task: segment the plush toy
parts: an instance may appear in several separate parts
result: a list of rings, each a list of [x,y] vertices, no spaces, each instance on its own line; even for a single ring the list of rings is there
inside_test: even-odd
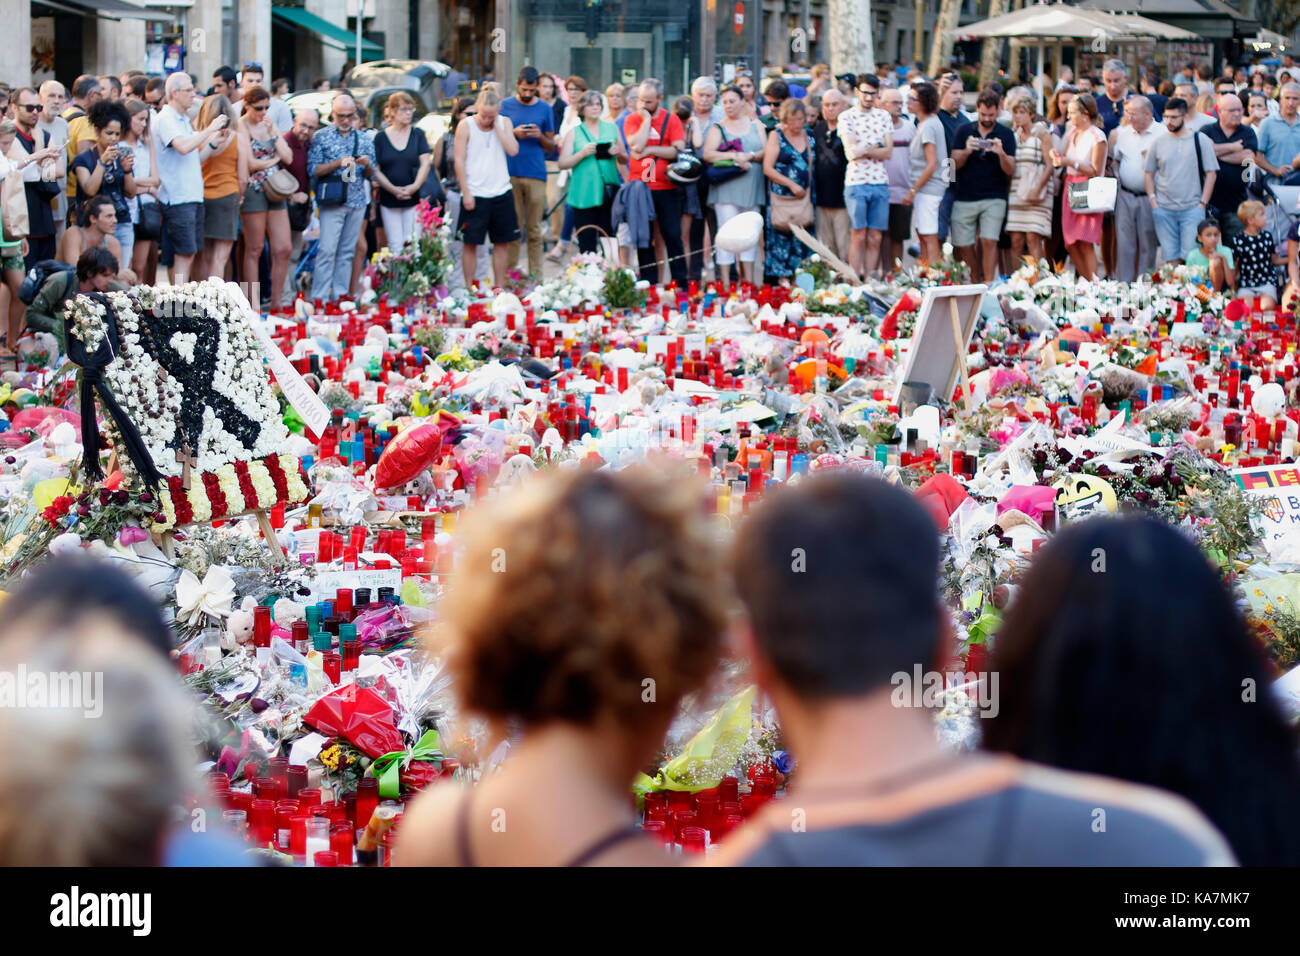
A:
[[[273,608],[273,620],[275,624],[287,631],[291,632],[293,623],[305,619],[305,607],[287,598],[279,598]]]
[[[226,630],[222,640],[222,647],[226,650],[232,650],[238,645],[243,645],[252,642],[254,635],[254,610],[257,602],[250,596],[245,598],[240,607],[232,611],[227,621]]]

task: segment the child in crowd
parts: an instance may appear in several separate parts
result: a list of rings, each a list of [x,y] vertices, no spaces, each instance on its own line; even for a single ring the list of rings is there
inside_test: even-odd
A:
[[[1266,218],[1264,205],[1256,200],[1247,200],[1239,205],[1237,213],[1246,230],[1232,239],[1239,282],[1236,298],[1259,299],[1261,311],[1275,310],[1278,301],[1277,286],[1277,266],[1286,264],[1285,256],[1277,256],[1273,237],[1265,232]]]
[[[1221,231],[1216,219],[1205,219],[1198,225],[1196,246],[1189,250],[1185,258],[1185,263],[1189,270],[1195,270],[1211,288],[1217,291],[1234,288],[1237,280],[1232,249],[1221,244]]]

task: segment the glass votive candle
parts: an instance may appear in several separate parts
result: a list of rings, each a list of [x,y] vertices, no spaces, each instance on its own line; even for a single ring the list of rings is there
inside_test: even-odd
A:
[[[299,790],[296,796],[302,807],[307,808],[315,807],[321,805],[321,791],[317,788],[304,788]]]
[[[355,797],[356,801],[355,824],[356,829],[363,830],[368,824],[373,813],[379,802],[378,787],[378,780],[373,777],[364,777],[359,780]]]
[[[330,651],[323,654],[323,668],[326,675],[332,683],[336,684],[340,683],[341,677],[341,663],[342,659],[339,653]]]
[[[330,849],[337,854],[339,866],[352,866],[352,856],[354,837],[354,831],[349,824],[332,824],[330,832]]]
[[[706,839],[707,831],[704,827],[696,826],[686,826],[681,829],[679,840],[683,854],[703,854],[706,850],[707,844]]]
[[[274,834],[274,815],[275,805],[273,801],[265,799],[258,799],[253,801],[249,815],[253,840],[258,846],[265,846],[272,842]]]
[[[346,641],[341,643],[340,647],[341,651],[341,672],[352,672],[357,670],[359,666],[359,659],[361,655],[361,645],[359,641]]]
[[[642,827],[644,833],[663,844],[667,845],[672,842],[670,831],[665,821],[657,819],[646,820]]]
[[[313,860],[316,854],[330,849],[330,823],[326,818],[317,816],[306,818],[306,835],[305,854],[308,860]]]
[[[294,857],[296,861],[301,862],[305,860],[306,856],[307,826],[310,819],[307,815],[297,815],[290,818],[289,851]]]
[[[287,768],[286,774],[287,782],[287,796],[291,798],[298,798],[302,790],[306,787],[308,776],[308,768],[304,765],[292,765]]]
[[[243,810],[228,809],[223,811],[222,818],[223,824],[229,828],[241,839],[246,839],[248,834],[247,812]]]
[[[314,867],[335,867],[339,866],[339,858],[336,852],[328,850],[324,850],[315,852],[312,858]]]

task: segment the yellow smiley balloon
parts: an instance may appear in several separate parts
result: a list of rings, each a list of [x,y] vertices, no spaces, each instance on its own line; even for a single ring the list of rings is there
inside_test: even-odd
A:
[[[1069,476],[1059,481],[1053,486],[1056,490],[1055,503],[1067,519],[1073,519],[1101,513],[1114,513],[1117,509],[1117,498],[1111,485],[1103,479],[1092,475],[1078,474]]]

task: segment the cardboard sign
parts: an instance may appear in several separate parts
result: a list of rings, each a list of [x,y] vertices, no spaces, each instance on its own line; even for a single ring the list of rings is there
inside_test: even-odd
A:
[[[1295,463],[1235,469],[1232,473],[1238,484],[1247,495],[1264,499],[1264,512],[1253,521],[1254,525],[1263,535],[1263,542],[1271,558],[1278,562],[1300,564],[1300,468]]]
[[[311,604],[334,599],[339,589],[371,588],[372,596],[377,595],[379,587],[392,587],[395,594],[400,593],[402,585],[402,572],[400,566],[386,569],[360,568],[356,570],[331,570],[319,572],[309,585],[312,594],[305,597],[299,595],[294,598],[298,603]]]

